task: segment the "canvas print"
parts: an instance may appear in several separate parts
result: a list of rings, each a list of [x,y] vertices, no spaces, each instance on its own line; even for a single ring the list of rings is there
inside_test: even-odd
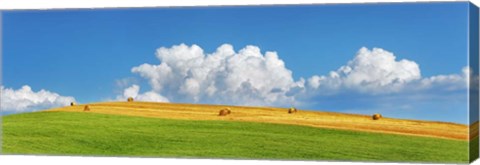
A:
[[[57,155],[131,157],[247,159],[333,161],[452,163],[470,163],[478,157],[478,8],[469,2],[434,2],[430,3],[389,3],[232,6],[75,9],[35,10],[1,10],[2,45],[2,78],[0,107],[2,116],[1,153],[11,155]]]

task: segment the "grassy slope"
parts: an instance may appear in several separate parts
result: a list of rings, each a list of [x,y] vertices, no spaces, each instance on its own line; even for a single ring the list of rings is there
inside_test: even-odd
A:
[[[478,140],[479,136],[475,137],[471,140],[470,141],[469,146],[470,144],[470,151],[469,149],[470,156],[469,161],[472,162],[477,159],[478,159],[479,155],[479,138]]]
[[[40,112],[3,116],[3,152],[10,154],[41,154],[70,155],[138,156],[230,158],[279,159],[336,160],[403,161],[428,162],[468,162],[467,141],[448,140],[432,138],[337,130],[289,125],[224,121],[203,121],[162,119],[73,112]]]

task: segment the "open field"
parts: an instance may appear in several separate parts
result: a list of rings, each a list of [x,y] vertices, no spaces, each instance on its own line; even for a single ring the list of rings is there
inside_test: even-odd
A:
[[[229,106],[233,112],[227,116],[218,116],[219,110],[228,106],[210,105],[157,103],[140,102],[108,102],[104,103],[99,103],[89,104],[92,110],[87,113],[117,114],[122,115],[172,119],[203,120],[217,120],[242,121],[268,123],[287,124],[317,127],[322,128],[333,128],[337,129],[361,131],[418,136],[432,137],[467,141],[470,137],[468,126],[459,124],[440,122],[395,119],[391,118],[383,118],[379,120],[372,120],[370,116],[325,112],[301,110],[294,114],[288,114],[286,108],[251,107]],[[71,107],[66,107],[50,110],[52,111],[83,112],[84,104]]]
[[[344,130],[297,125],[254,122],[229,121],[243,113],[233,108],[232,116],[227,116],[221,120],[193,120],[163,119],[162,116],[138,117],[149,113],[153,115],[159,113],[141,109],[131,110],[117,110],[123,114],[132,113],[137,116],[105,114],[100,114],[99,105],[92,107],[92,112],[81,112],[75,107],[59,110],[20,114],[3,116],[3,152],[7,154],[79,155],[116,156],[167,157],[223,158],[252,159],[324,160],[382,161],[415,162],[436,162],[467,163],[469,159],[468,148],[468,141],[439,138],[399,135],[358,131]],[[190,111],[186,114],[179,113],[177,117],[187,119]],[[114,113],[103,109],[104,113]],[[218,118],[215,113],[211,118]],[[141,106],[136,103],[131,106]],[[301,116],[302,112],[294,115]],[[278,113],[274,110],[270,113]]]
[[[469,151],[471,151],[470,154],[470,162],[477,159],[479,156],[479,122],[477,121],[470,125],[470,146]]]

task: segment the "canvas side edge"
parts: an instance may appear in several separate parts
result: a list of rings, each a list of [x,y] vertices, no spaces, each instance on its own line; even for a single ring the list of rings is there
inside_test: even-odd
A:
[[[469,100],[469,121],[470,125],[469,130],[470,139],[469,144],[469,161],[470,163],[474,161],[479,158],[479,126],[478,128],[479,122],[479,84],[479,35],[479,11],[477,6],[470,2],[468,10],[468,53],[468,64],[471,70],[468,78],[469,90],[468,96]]]

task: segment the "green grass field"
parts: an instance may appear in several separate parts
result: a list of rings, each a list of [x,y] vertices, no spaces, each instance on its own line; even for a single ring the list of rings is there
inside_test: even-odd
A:
[[[381,161],[445,162],[464,163],[469,161],[468,149],[469,145],[467,141],[450,140],[422,137],[325,129],[302,126],[274,124],[225,121],[206,121],[176,120],[87,113],[71,112],[38,112],[3,116],[3,154],[81,155],[158,157],[227,158],[252,159],[326,160]]]
[[[470,162],[472,162],[478,158],[479,156],[479,140],[478,138],[480,137],[476,137],[472,139],[471,139],[469,144],[470,146]]]

